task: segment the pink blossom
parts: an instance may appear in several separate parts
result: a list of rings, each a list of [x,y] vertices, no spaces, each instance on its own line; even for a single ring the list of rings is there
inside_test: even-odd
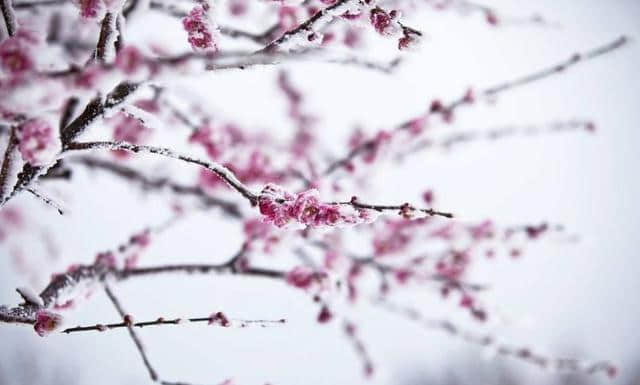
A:
[[[189,143],[196,143],[202,145],[207,153],[207,154],[212,160],[216,160],[221,156],[222,152],[221,146],[213,140],[213,130],[208,124],[203,125],[193,132],[189,138]]]
[[[392,11],[388,13],[380,7],[375,7],[370,12],[370,22],[377,32],[382,35],[391,35],[397,33],[398,27],[393,17],[397,15],[397,11]]]
[[[460,301],[460,305],[461,307],[470,308],[472,307],[473,303],[474,302],[472,297],[467,294],[463,294],[463,295]]]
[[[150,134],[150,130],[136,118],[120,112],[114,119],[114,126],[113,139],[116,141],[122,141],[134,144],[138,144],[144,141]],[[121,158],[125,158],[129,156],[129,153],[122,151],[115,151],[112,153]]]
[[[424,202],[428,205],[432,205],[434,200],[434,194],[432,190],[427,190],[423,193],[422,197]]]
[[[229,3],[228,8],[229,6],[229,12],[234,16],[240,16],[246,13],[248,9],[249,4],[248,0],[230,0]]]
[[[115,268],[116,266],[116,259],[113,253],[111,252],[104,252],[98,254],[95,259],[95,264],[100,264],[105,266],[109,268]]]
[[[0,69],[6,73],[14,76],[21,76],[35,69],[35,58],[33,49],[38,40],[32,32],[24,29],[20,29],[15,36],[7,38],[0,42]]]
[[[333,315],[329,309],[326,305],[323,305],[317,317],[317,321],[320,323],[327,323],[332,319]]]
[[[472,225],[469,229],[470,234],[473,240],[480,240],[490,238],[494,235],[494,226],[491,220],[487,220],[477,225],[473,226]]]
[[[210,18],[210,8],[207,3],[203,3],[202,5],[194,7],[187,16],[182,19],[183,28],[188,34],[188,41],[191,45],[194,51],[199,51],[215,52],[218,50],[217,43],[217,27]]]
[[[491,10],[487,9],[485,12],[485,18],[488,24],[495,26],[499,23],[499,20],[496,14]]]
[[[59,314],[53,313],[47,310],[40,310],[36,312],[36,321],[34,325],[34,329],[39,336],[43,337],[49,334],[57,329],[61,326],[62,322],[62,318]]]
[[[23,160],[33,166],[43,166],[53,161],[60,149],[60,142],[56,132],[48,121],[40,118],[36,118],[27,121],[22,124],[17,131],[17,136],[19,141],[18,148]]]
[[[358,46],[361,41],[361,35],[360,31],[355,28],[348,28],[345,33],[343,40],[343,42],[347,47],[354,48]]]
[[[336,226],[369,222],[372,218],[368,210],[360,209],[355,209],[349,206],[323,203],[318,200],[319,192],[314,189],[304,191],[295,195],[272,183],[266,185],[260,194],[258,201],[258,207],[266,222],[272,223],[279,227],[283,227],[292,222],[314,227],[329,226]]]
[[[23,45],[19,44],[16,37],[12,37],[0,43],[0,64],[3,71],[12,74],[21,74],[30,70],[33,69],[33,62],[29,54]]]
[[[286,6],[282,6],[278,12],[279,26],[281,31],[287,31],[292,29],[298,26],[298,19],[295,7]]]
[[[398,41],[398,50],[410,50],[414,49],[419,45],[421,41],[422,35],[421,33],[415,30],[406,27],[402,29],[403,35]]]
[[[286,274],[286,282],[291,285],[303,289],[307,289],[313,284],[316,279],[316,275],[313,270],[305,266],[296,266]]]
[[[140,51],[136,47],[132,46],[126,46],[118,52],[116,57],[115,62],[116,67],[126,74],[130,75],[136,72],[144,63],[144,57]]]
[[[102,0],[73,0],[74,5],[79,8],[81,17],[86,18],[95,18],[99,16],[103,9],[103,4]]]

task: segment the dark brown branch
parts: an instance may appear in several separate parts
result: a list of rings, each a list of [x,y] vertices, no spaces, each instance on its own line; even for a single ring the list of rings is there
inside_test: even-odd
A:
[[[487,348],[492,348],[496,354],[507,357],[512,357],[540,367],[562,371],[566,371],[581,372],[587,374],[594,374],[598,372],[603,372],[611,377],[615,376],[617,369],[613,364],[607,361],[600,361],[592,363],[572,358],[559,358],[547,357],[532,351],[528,348],[524,347],[517,347],[501,343],[494,337],[490,335],[475,334],[460,328],[453,323],[447,320],[426,319],[417,309],[399,306],[381,298],[373,301],[373,303],[390,312],[404,317],[407,319],[417,323],[428,329],[432,329],[439,330],[452,336],[460,338],[466,342]]]
[[[61,135],[64,129],[64,128],[68,126],[72,118],[79,103],[79,99],[75,96],[71,96],[66,102],[60,119],[59,128]]]
[[[13,36],[16,34],[18,26],[16,16],[12,4],[12,0],[0,0],[0,10],[3,16],[7,32],[9,36]]]
[[[279,46],[298,34],[300,34],[313,31],[313,27],[321,22],[327,17],[332,18],[331,13],[355,0],[338,0],[333,4],[328,6],[318,11],[308,19],[293,29],[286,32],[279,37],[268,44],[265,47],[258,51],[258,53],[267,53],[275,51]]]
[[[129,334],[135,345],[152,380],[153,381],[157,381],[158,375],[156,371],[151,364],[141,340],[134,329],[134,325],[130,320],[130,316],[128,317],[126,312],[120,302],[111,289],[107,284],[104,285],[105,292],[119,314],[124,320],[122,324],[128,329]],[[68,334],[74,331],[73,329],[66,329],[64,332]],[[79,331],[77,327],[75,331]]]
[[[121,82],[109,93],[103,102],[99,97],[92,100],[86,107],[84,111],[67,126],[62,132],[61,137],[63,149],[83,132],[89,125],[97,120],[107,110],[115,107],[124,102],[140,85],[136,83],[126,82]]]
[[[69,151],[98,149],[123,150],[135,153],[149,153],[180,160],[185,162],[194,164],[207,169],[213,172],[225,181],[230,187],[238,192],[253,205],[257,204],[258,196],[241,182],[237,178],[232,172],[222,165],[211,163],[192,157],[176,153],[166,148],[132,144],[124,142],[111,142],[105,141],[103,142],[79,142],[69,143],[65,150]]]
[[[78,332],[94,331],[103,332],[108,330],[129,327],[136,327],[141,328],[150,326],[173,325],[180,325],[186,323],[201,323],[205,322],[209,324],[224,327],[229,327],[227,326],[219,325],[214,322],[212,324],[212,317],[181,318],[166,319],[161,317],[153,321],[149,321],[133,323],[122,322],[118,323],[102,324],[98,324],[90,326],[79,326],[62,330],[61,332],[68,334]],[[239,322],[239,327],[243,328],[253,324],[258,324],[262,327],[266,327],[268,325],[279,325],[287,323],[285,319],[280,319],[278,320],[233,320]]]
[[[108,110],[117,106],[122,103],[138,88],[139,84],[127,82],[121,82],[110,92],[103,101],[101,97],[96,97],[88,103],[83,112],[61,131],[60,137],[63,151],[66,149],[67,145],[85,130]],[[0,203],[0,207],[4,205],[8,201],[19,192],[25,188],[30,186],[49,167],[34,167],[27,163],[23,167],[22,171],[18,175],[18,179],[10,194],[4,197]]]
[[[558,74],[575,65],[598,57],[613,51],[625,45],[628,41],[627,36],[622,36],[611,42],[580,54],[574,54],[568,59],[544,69],[514,80],[509,81],[487,88],[479,93],[479,96],[486,97],[491,97],[503,92],[517,88]],[[366,141],[352,149],[347,155],[331,163],[325,170],[322,175],[326,176],[347,165],[359,155],[375,149],[378,144],[375,138]],[[424,115],[424,118],[438,114],[450,116],[454,110],[463,105],[469,105],[468,97],[464,95],[459,98],[451,102],[447,105],[437,108],[433,108]],[[413,120],[409,120],[395,127],[392,132],[404,131],[410,127]]]
[[[0,201],[4,200],[7,189],[9,175],[13,164],[13,153],[17,145],[16,129],[13,125],[9,131],[10,131],[6,149],[5,148],[5,152],[2,165],[0,172]]]
[[[201,187],[196,185],[192,186],[176,183],[167,178],[151,178],[134,169],[127,166],[93,157],[85,156],[70,158],[71,163],[77,163],[92,169],[97,169],[110,172],[111,174],[133,182],[139,183],[143,189],[158,190],[167,189],[178,195],[192,196],[200,200],[201,203],[208,207],[219,207],[227,214],[235,218],[241,218],[242,214],[238,206],[233,202],[211,196],[204,191]]]
[[[116,21],[117,15],[115,15],[111,12],[107,12],[102,20],[100,33],[96,49],[95,54],[96,59],[101,63],[106,63],[109,52],[116,48],[110,46],[114,41],[113,35],[117,33],[116,28]]]
[[[26,188],[26,191],[30,193],[39,199],[44,203],[49,206],[57,210],[57,211],[60,215],[64,215],[64,211],[62,207],[51,198],[32,188]]]
[[[399,205],[380,205],[361,202],[354,196],[350,201],[342,202],[335,202],[332,204],[347,205],[357,208],[373,210],[378,212],[389,211],[399,211],[402,216],[411,216],[415,212],[423,213],[429,216],[439,216],[447,218],[453,218],[453,213],[438,211],[431,208],[417,208],[407,203]]]

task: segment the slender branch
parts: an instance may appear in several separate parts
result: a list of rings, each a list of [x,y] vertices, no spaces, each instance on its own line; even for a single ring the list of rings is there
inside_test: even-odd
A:
[[[94,122],[104,114],[104,112],[121,104],[132,94],[138,89],[139,84],[125,81],[119,84],[109,93],[104,101],[100,98],[95,98],[87,104],[84,111],[69,124],[65,128],[62,132],[61,137],[63,148],[77,138],[88,126]]]
[[[13,36],[16,34],[18,27],[16,16],[12,4],[12,0],[0,0],[0,10],[2,14],[5,24],[7,32],[9,36]]]
[[[571,55],[571,57],[563,61],[531,74],[487,88],[479,93],[480,96],[487,97],[491,97],[503,92],[517,88],[558,74],[578,64],[598,57],[613,51],[625,45],[628,41],[627,36],[622,36],[613,41],[585,52]],[[378,143],[375,138],[366,141],[355,147],[345,156],[329,164],[322,175],[327,176],[338,169],[346,166],[359,155],[373,150],[377,147]],[[470,102],[467,95],[464,95],[446,105],[436,108],[432,107],[424,116],[425,119],[431,115],[439,114],[445,116],[450,116],[454,110],[463,105],[469,105]],[[394,133],[401,132],[410,128],[413,120],[409,120],[400,124],[393,129]]]
[[[396,155],[397,159],[402,159],[406,156],[420,151],[427,148],[439,147],[447,150],[451,149],[459,144],[469,143],[482,140],[491,141],[512,137],[521,136],[528,136],[528,137],[546,134],[582,130],[588,132],[592,132],[596,129],[593,122],[589,120],[579,120],[573,119],[565,121],[556,121],[539,125],[511,125],[499,127],[481,131],[475,130],[469,130],[451,134],[438,140],[430,139],[423,139]]]
[[[331,20],[338,15],[341,8],[345,8],[351,3],[355,2],[355,0],[337,0],[335,3],[318,11],[308,19],[293,29],[287,31],[279,37],[268,44],[265,47],[258,51],[258,53],[266,53],[275,51],[280,46],[295,36],[305,33],[313,31],[314,27],[322,23],[327,22],[327,19]]]
[[[68,126],[74,114],[79,102],[78,98],[72,95],[65,104],[62,115],[61,114],[59,128],[61,135],[66,126]]]
[[[141,328],[150,326],[173,325],[181,325],[187,323],[206,323],[223,327],[228,327],[232,325],[228,325],[224,326],[212,321],[214,317],[211,316],[207,317],[185,318],[164,319],[166,318],[161,317],[153,321],[148,321],[133,323],[122,322],[118,323],[103,324],[99,324],[88,326],[79,326],[62,330],[61,332],[67,334],[80,332],[93,331],[103,332],[109,330],[127,327],[136,327]],[[260,327],[275,326],[287,323],[285,319],[271,320],[256,320],[234,319],[230,321],[237,321],[238,327],[243,328],[253,325],[259,325]]]
[[[47,286],[39,295],[45,307],[51,307],[63,293],[67,292],[82,284],[92,284],[103,283],[112,278],[117,281],[121,281],[137,277],[169,273],[208,274],[213,273],[252,276],[282,280],[286,273],[282,271],[247,266],[242,258],[246,251],[245,244],[233,257],[224,263],[218,264],[188,264],[155,266],[140,268],[130,268],[118,269],[99,262],[89,265],[76,265],[72,271],[62,274],[55,275]],[[27,323],[34,324],[34,314],[40,308],[32,304],[23,304],[19,306],[9,309],[4,306],[0,307],[0,321],[11,323]]]
[[[108,94],[106,98],[97,97],[90,101],[85,108],[85,110],[62,130],[60,136],[62,144],[62,151],[64,151],[67,145],[87,129],[90,125],[103,116],[104,112],[117,106],[122,103],[138,88],[139,84],[124,81],[120,83]],[[23,167],[22,171],[18,175],[18,179],[14,186],[12,191],[0,201],[0,207],[5,204],[19,192],[25,188],[27,188],[44,173],[55,164],[55,162],[45,167],[40,166],[34,167],[27,163]]]
[[[495,353],[502,356],[515,358],[539,367],[563,371],[581,372],[587,374],[594,374],[598,372],[604,372],[611,377],[615,376],[617,369],[613,364],[607,361],[589,362],[571,358],[557,358],[547,357],[532,351],[525,347],[518,347],[501,343],[494,337],[490,335],[486,335],[476,334],[462,329],[450,321],[446,320],[425,319],[420,312],[412,308],[399,306],[382,298],[373,301],[374,304],[391,313],[402,316],[407,319],[417,323],[428,329],[439,330],[452,336],[460,338],[466,342],[487,348],[492,348]]]
[[[355,196],[350,201],[340,202],[334,202],[331,204],[348,205],[358,209],[368,209],[380,212],[387,211],[399,211],[402,216],[410,217],[415,212],[423,213],[429,216],[439,216],[447,218],[453,218],[454,216],[452,213],[439,211],[429,208],[417,208],[407,203],[399,205],[384,205],[372,204],[361,202]]]
[[[157,381],[158,375],[156,371],[151,364],[141,340],[134,329],[134,325],[130,320],[130,316],[128,317],[126,312],[120,302],[111,289],[106,283],[104,286],[105,292],[119,314],[125,321],[121,324],[128,329],[129,334],[135,345],[152,380],[153,381]],[[68,334],[75,331],[88,330],[88,329],[79,327],[77,328],[72,328],[62,331]],[[94,330],[102,330],[100,327]],[[114,325],[110,328],[116,327]]]
[[[213,172],[225,181],[230,187],[238,192],[254,206],[257,202],[258,196],[242,183],[237,178],[228,168],[216,163],[212,163],[188,156],[176,153],[169,149],[165,148],[143,145],[139,145],[123,142],[115,142],[103,141],[101,142],[77,142],[69,143],[65,150],[69,151],[98,149],[123,150],[135,153],[149,153],[180,160],[185,162],[194,164],[207,169]]]
[[[114,56],[115,48],[114,44],[115,40],[114,35],[117,34],[116,25],[117,16],[111,12],[107,12],[102,20],[100,33],[95,53],[95,57],[99,62],[104,63],[108,61]]]
[[[120,177],[127,180],[139,183],[143,189],[161,190],[166,188],[178,195],[192,196],[200,200],[201,203],[209,207],[219,207],[227,214],[235,218],[241,218],[242,214],[238,206],[233,202],[214,197],[208,194],[200,187],[196,185],[192,186],[176,183],[167,178],[151,178],[134,169],[118,163],[108,161],[93,157],[82,156],[69,159],[71,162],[80,164],[91,169],[98,169],[109,172],[113,175]]]
[[[64,211],[62,207],[56,202],[51,198],[32,188],[26,188],[26,192],[27,191],[39,199],[44,203],[49,206],[52,207],[57,210],[57,211],[60,215],[64,215]]]
[[[9,131],[10,131],[6,149],[5,150],[2,166],[0,172],[0,201],[4,200],[6,190],[9,182],[8,180],[13,164],[14,151],[18,143],[16,136],[16,130],[15,126],[12,126]]]

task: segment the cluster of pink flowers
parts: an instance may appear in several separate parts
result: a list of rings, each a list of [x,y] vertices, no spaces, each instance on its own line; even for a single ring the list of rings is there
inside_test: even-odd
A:
[[[87,19],[93,19],[102,17],[105,11],[109,10],[112,11],[117,11],[123,6],[124,2],[123,0],[72,0],[72,3],[79,9],[81,17]]]
[[[195,130],[189,138],[189,142],[201,145],[205,150],[210,159],[215,160],[219,160],[222,155],[231,147],[244,143],[246,140],[245,136],[241,129],[232,123],[223,124],[215,127],[210,123],[205,123]]]
[[[419,45],[421,41],[422,33],[416,30],[402,26],[402,37],[399,38],[398,43],[398,50],[410,50],[415,48]]]
[[[58,314],[51,312],[47,310],[40,310],[36,312],[36,321],[34,325],[34,329],[39,336],[43,337],[60,328],[62,324],[62,317]]]
[[[200,5],[193,8],[187,16],[182,19],[183,28],[188,34],[188,41],[195,51],[216,52],[218,48],[217,44],[218,34],[217,26],[213,22],[210,16],[211,10],[209,5],[204,0]]]
[[[143,124],[138,118],[121,112],[116,115],[113,119],[113,139],[116,141],[121,141],[135,144],[139,144],[145,141],[151,134],[151,129]],[[157,112],[157,104],[152,100],[140,100],[135,103],[136,107],[147,112]],[[116,150],[112,152],[120,158],[127,158],[130,154],[125,151]]]
[[[261,192],[258,199],[259,212],[264,216],[265,221],[280,227],[284,227],[291,223],[295,223],[313,227],[336,226],[371,222],[372,218],[370,210],[362,209],[355,209],[349,206],[319,202],[319,191],[313,189],[293,194],[274,184],[267,184]]]
[[[275,171],[269,156],[258,149],[255,149],[248,153],[248,158],[242,159],[239,157],[234,158],[227,162],[222,163],[224,166],[233,172],[240,181],[246,184],[258,182],[263,183],[276,183],[282,180],[284,176],[281,172]],[[217,174],[207,169],[201,169],[198,179],[200,186],[211,189],[227,186]],[[242,154],[239,156],[246,156],[246,154]]]
[[[52,126],[49,121],[39,118],[35,118],[26,121],[17,129],[18,149],[23,160],[33,166],[43,166],[53,161],[60,150],[60,141],[55,130]]]
[[[23,78],[24,75],[35,69],[35,47],[38,42],[37,37],[30,31],[23,29],[18,29],[16,35],[5,39],[0,42],[0,70],[9,76],[9,80],[12,80],[7,84],[11,85]]]
[[[421,32],[401,24],[398,19],[400,18],[400,12],[396,10],[387,11],[379,7],[373,7],[369,13],[369,21],[374,28],[380,35],[387,36],[393,36],[401,34],[400,38],[398,40],[398,50],[406,50],[415,48],[420,42],[422,36]]]
[[[133,74],[145,64],[145,59],[143,55],[137,47],[133,46],[126,46],[119,51],[116,57],[115,62],[116,67],[126,74],[129,75]]]
[[[296,266],[287,273],[285,278],[287,283],[295,287],[303,289],[308,289],[316,283],[320,282],[324,274],[317,272],[306,266]]]
[[[396,20],[398,12],[394,10],[388,12],[383,9],[379,7],[374,7],[376,8],[371,9],[369,17],[371,24],[378,33],[382,35],[392,35],[398,32],[398,28]]]
[[[75,6],[79,8],[80,16],[84,18],[95,18],[99,16],[103,9],[103,4],[102,0],[74,0],[73,2]]]

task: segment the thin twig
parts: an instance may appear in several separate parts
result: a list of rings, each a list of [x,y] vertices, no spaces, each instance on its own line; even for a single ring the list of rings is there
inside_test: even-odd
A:
[[[0,0],[0,10],[2,14],[5,24],[7,32],[10,37],[15,35],[17,31],[18,27],[17,19],[12,4],[12,0]]]
[[[153,381],[157,381],[158,377],[157,371],[152,366],[146,352],[141,340],[134,329],[134,324],[127,319],[127,314],[120,302],[111,289],[108,284],[105,283],[104,288],[107,295],[121,317],[124,319],[123,326],[127,327],[129,334],[135,345],[152,380]],[[72,328],[63,331],[68,334],[74,331],[80,331],[79,328]]]
[[[567,371],[580,372],[588,374],[593,374],[599,372],[604,372],[611,377],[615,376],[617,369],[613,364],[607,361],[588,362],[572,358],[556,358],[544,356],[525,347],[517,347],[501,343],[493,336],[477,334],[464,330],[450,321],[444,320],[427,319],[418,311],[412,308],[399,306],[383,298],[378,298],[373,301],[374,304],[391,313],[399,315],[419,324],[428,329],[439,330],[452,336],[460,338],[466,342],[487,348],[492,348],[495,353],[502,356],[516,358],[528,363],[544,368],[552,369],[560,371]]]
[[[258,196],[242,183],[237,178],[228,168],[216,163],[212,163],[185,155],[176,153],[169,149],[165,148],[143,145],[139,145],[123,142],[118,142],[102,141],[100,142],[76,142],[70,143],[65,149],[69,151],[86,150],[100,149],[119,150],[123,150],[135,153],[149,153],[180,160],[185,162],[194,164],[207,169],[213,172],[225,181],[230,187],[238,192],[254,206],[257,202]]]
[[[27,191],[36,197],[49,206],[50,206],[57,210],[57,211],[60,215],[64,215],[64,211],[62,207],[51,198],[46,196],[37,190],[33,188],[26,188],[26,192]]]
[[[227,214],[235,218],[241,218],[242,214],[238,206],[233,202],[214,197],[205,192],[200,186],[195,185],[193,186],[181,184],[174,182],[167,178],[151,178],[132,168],[121,164],[93,157],[85,156],[74,157],[69,160],[73,163],[77,163],[92,169],[98,169],[109,172],[113,175],[123,178],[127,180],[139,183],[143,189],[150,189],[157,190],[168,189],[174,193],[180,195],[192,196],[200,200],[205,206],[212,207],[219,207]]]
[[[99,324],[88,326],[79,326],[65,329],[60,332],[62,333],[69,334],[71,333],[93,331],[103,332],[109,330],[127,327],[134,327],[141,328],[150,326],[173,325],[181,325],[187,323],[206,323],[217,326],[228,327],[231,325],[224,326],[212,321],[212,316],[207,317],[181,318],[166,319],[162,317],[152,321],[147,321],[127,324],[129,323],[125,322],[104,324]],[[275,326],[287,323],[285,319],[271,320],[254,320],[235,319],[231,320],[238,322],[238,327],[243,328],[253,325],[259,325],[260,327]]]
[[[579,63],[587,61],[611,52],[625,45],[628,41],[627,36],[622,36],[613,41],[580,54],[573,54],[570,58],[541,70],[528,75],[487,88],[479,93],[479,96],[487,97],[491,97],[503,92],[529,84],[563,72],[567,69],[576,65]],[[375,149],[377,145],[376,138],[365,141],[355,147],[345,156],[329,164],[322,175],[326,176],[347,165],[355,158],[359,155]],[[442,107],[428,111],[423,117],[426,118],[434,114],[449,115],[457,108],[461,106],[470,104],[467,95],[464,95],[459,98]],[[411,127],[413,120],[409,120],[400,124],[393,129],[393,132],[403,131]]]

